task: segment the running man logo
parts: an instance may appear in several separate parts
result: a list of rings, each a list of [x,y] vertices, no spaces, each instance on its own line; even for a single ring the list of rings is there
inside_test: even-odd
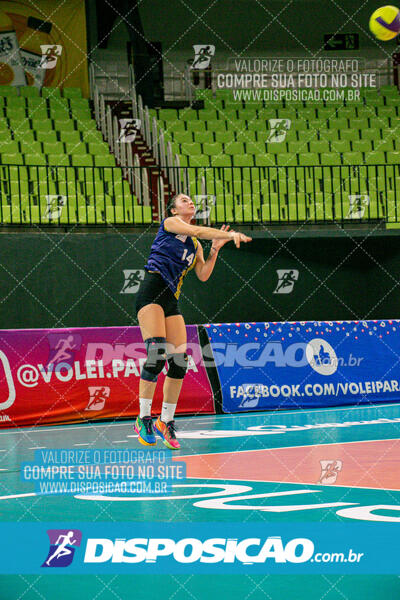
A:
[[[193,62],[190,68],[193,69],[205,69],[209,66],[211,59],[215,54],[215,45],[194,45],[193,47],[195,55]]]
[[[50,542],[50,548],[46,559],[41,566],[44,567],[67,567],[72,563],[76,547],[80,546],[82,538],[82,534],[80,530],[57,530],[47,530]]]
[[[327,376],[334,374],[338,367],[338,358],[332,346],[325,340],[321,338],[315,338],[308,343],[306,347],[306,356],[309,364],[319,374]]]
[[[125,279],[122,290],[119,292],[122,294],[135,294],[139,289],[140,283],[144,278],[145,274],[145,270],[123,270],[124,277]]]
[[[278,282],[276,288],[273,293],[276,294],[290,294],[293,290],[295,282],[298,280],[299,275],[299,271],[294,269],[277,269]]]
[[[55,68],[59,57],[62,53],[62,45],[41,45],[42,56],[39,67],[43,69],[51,69]]]
[[[349,210],[346,218],[353,219],[363,219],[366,209],[369,205],[369,195],[349,195]]]
[[[98,387],[88,387],[89,395],[90,395],[87,407],[86,406],[85,411],[99,411],[103,409],[105,405],[106,400],[110,397],[110,387],[100,386]]]
[[[270,133],[267,140],[267,143],[279,143],[285,141],[287,133],[291,126],[291,119],[269,119],[269,125]]]
[[[334,484],[336,481],[339,473],[342,469],[342,461],[338,460],[320,460],[321,471],[321,475],[319,479],[316,483],[319,484],[328,484],[326,485]]]
[[[59,219],[61,216],[63,208],[66,204],[66,197],[61,195],[47,195],[46,198],[47,205],[45,213],[43,216],[44,219],[55,220]]]
[[[48,364],[52,363],[55,365],[62,362],[72,365],[74,361],[74,356],[76,352],[80,350],[82,339],[80,335],[76,334],[70,334],[66,332],[63,334],[58,333],[54,334],[50,334],[47,336],[50,348],[49,349],[49,355]]]
[[[212,208],[215,206],[216,201],[216,197],[211,195],[195,195],[193,198],[196,208],[195,219],[208,220],[210,216]]]
[[[135,141],[138,131],[140,130],[141,122],[139,119],[119,119],[120,125],[120,134],[118,140],[121,143],[132,143]]]

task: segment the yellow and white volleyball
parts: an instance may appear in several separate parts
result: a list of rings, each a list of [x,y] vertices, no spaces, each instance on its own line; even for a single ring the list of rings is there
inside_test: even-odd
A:
[[[400,30],[400,12],[398,8],[392,5],[388,5],[379,8],[373,13],[370,19],[369,26],[371,31],[379,40],[386,41],[391,40],[399,34]]]

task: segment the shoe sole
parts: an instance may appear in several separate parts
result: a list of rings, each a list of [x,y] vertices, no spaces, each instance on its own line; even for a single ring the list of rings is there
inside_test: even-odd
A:
[[[142,445],[149,446],[155,446],[157,442],[156,440],[154,443],[147,442],[140,436],[140,432],[134,426],[134,429],[138,436],[138,440]]]
[[[155,430],[161,438],[163,442],[166,447],[172,450],[179,450],[180,448],[180,446],[176,447],[173,446],[167,441],[162,433],[156,426],[156,424],[154,424],[154,428]]]

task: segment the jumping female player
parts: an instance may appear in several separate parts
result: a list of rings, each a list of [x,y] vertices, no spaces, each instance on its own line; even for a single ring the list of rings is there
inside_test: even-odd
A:
[[[183,194],[177,194],[168,205],[168,217],[163,220],[151,248],[150,255],[145,267],[146,273],[137,295],[136,309],[142,336],[146,346],[147,357],[142,369],[139,390],[140,413],[135,424],[135,430],[141,443],[152,446],[156,444],[154,429],[160,436],[167,448],[179,450],[180,446],[175,434],[174,417],[176,406],[187,367],[185,323],[178,306],[178,300],[185,275],[194,267],[197,277],[203,282],[207,281],[213,270],[220,248],[232,239],[238,249],[241,242],[249,242],[253,239],[241,233],[229,230],[229,226],[224,225],[219,229],[190,224],[195,214],[195,206],[190,197]],[[164,366],[167,358],[169,366],[163,389],[163,401],[161,415],[153,425],[151,414],[151,407],[158,377]],[[198,239],[213,240],[208,258],[204,259],[202,247]]]

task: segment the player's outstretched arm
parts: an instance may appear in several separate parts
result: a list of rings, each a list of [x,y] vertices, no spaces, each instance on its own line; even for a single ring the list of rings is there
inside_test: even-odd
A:
[[[164,227],[167,231],[172,233],[192,236],[199,239],[212,240],[217,239],[228,240],[233,240],[237,248],[239,248],[242,241],[246,243],[252,241],[252,238],[245,235],[239,232],[234,231],[230,231],[208,227],[193,225],[186,223],[178,217],[168,217],[164,222]]]

